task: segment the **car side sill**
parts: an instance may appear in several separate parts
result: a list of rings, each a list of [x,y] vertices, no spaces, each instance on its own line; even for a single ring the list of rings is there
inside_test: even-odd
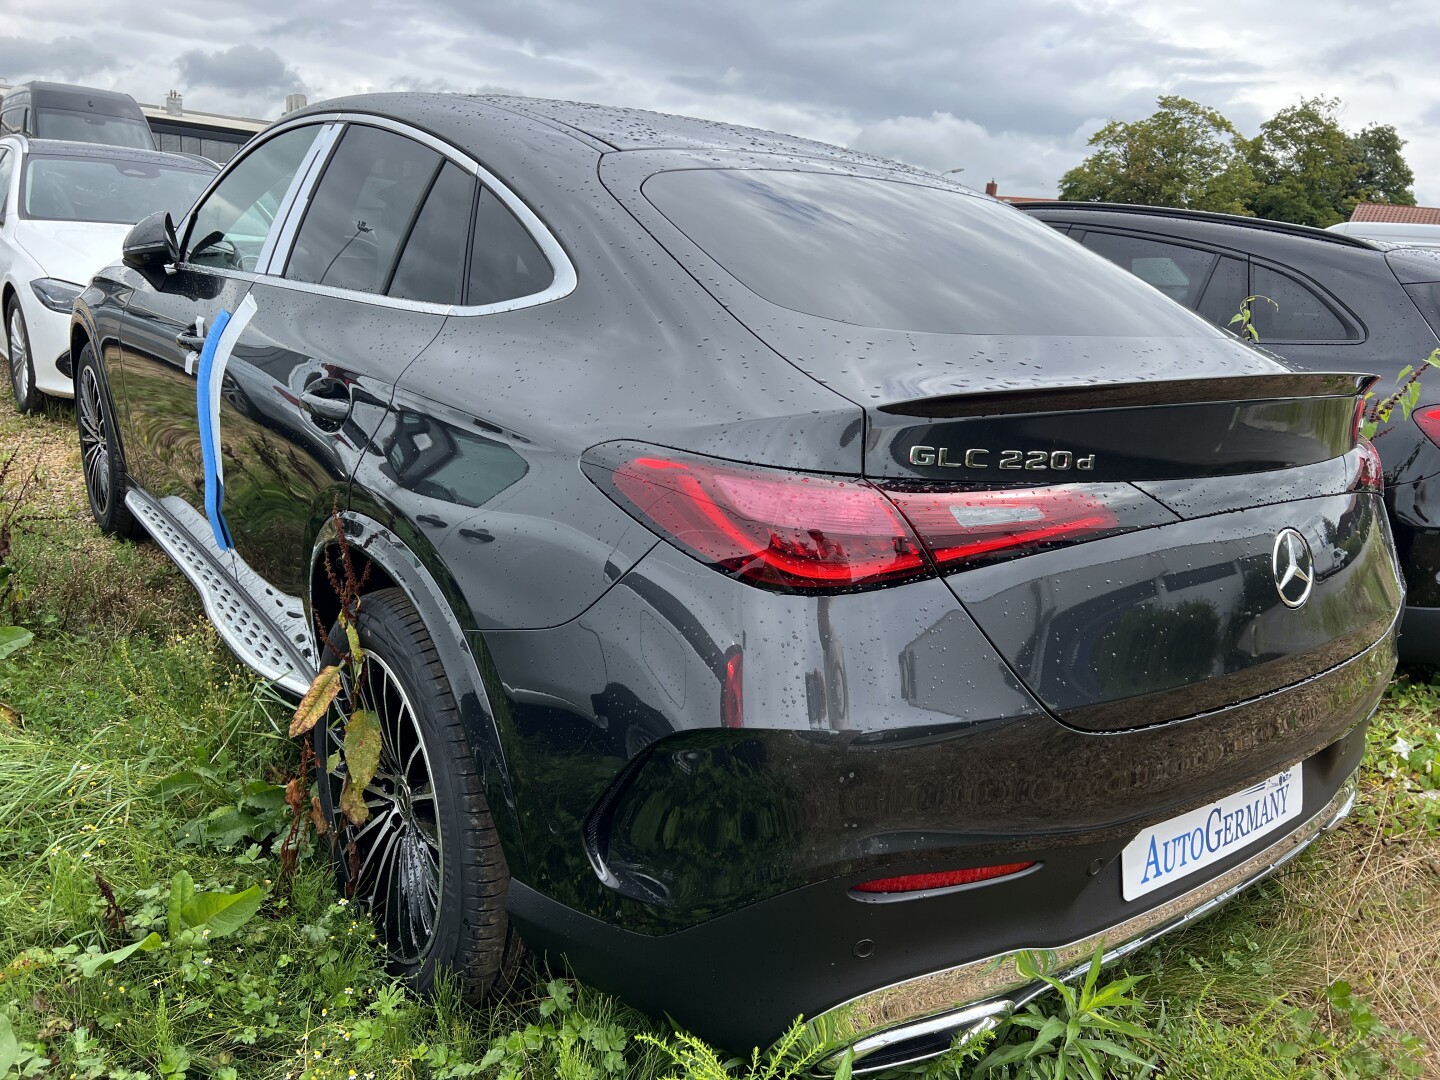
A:
[[[302,601],[273,588],[234,553],[221,550],[205,517],[178,495],[158,500],[133,486],[126,492],[125,505],[191,582],[200,595],[207,614],[220,635],[241,662],[289,694],[303,696],[317,669],[317,660]]]

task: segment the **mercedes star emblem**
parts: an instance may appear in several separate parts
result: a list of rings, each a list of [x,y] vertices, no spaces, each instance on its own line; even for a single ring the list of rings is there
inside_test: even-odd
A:
[[[1314,584],[1314,560],[1309,544],[1301,533],[1292,528],[1285,528],[1277,534],[1272,553],[1272,569],[1278,594],[1285,605],[1291,608],[1299,608],[1308,600]]]

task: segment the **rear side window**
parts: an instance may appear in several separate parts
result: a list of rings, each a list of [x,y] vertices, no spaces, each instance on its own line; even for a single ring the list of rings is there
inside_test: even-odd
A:
[[[1251,304],[1253,322],[1261,341],[1316,342],[1348,340],[1354,336],[1327,303],[1317,293],[1294,278],[1265,266],[1252,263],[1251,291],[1255,296],[1269,297],[1275,304],[1258,299]]]
[[[816,172],[699,169],[659,173],[646,181],[642,191],[649,201],[706,253],[748,289],[778,306],[841,322],[889,329],[952,334],[1026,334],[1067,336],[1202,336],[1211,332],[1197,317],[1157,298],[1154,291],[1027,215],[979,196],[903,182]]]
[[[475,181],[470,175],[452,163],[446,163],[428,194],[405,243],[387,291],[390,296],[449,305],[462,303],[466,272],[465,260],[468,231],[466,227],[473,208]]]
[[[354,125],[346,129],[317,186],[295,240],[284,276],[293,280],[382,294],[394,260],[420,205],[443,161],[439,153],[412,140],[378,128]]]
[[[481,189],[477,208],[466,301],[469,306],[495,304],[541,292],[553,282],[553,269],[535,241],[504,203],[489,189]]]
[[[1088,231],[1083,238],[1083,244],[1145,281],[1172,299],[1192,309],[1197,307],[1218,256],[1211,252],[1143,237],[1103,232]]]
[[[1228,328],[1233,317],[1240,312],[1241,306],[1247,294],[1247,267],[1244,260],[1226,256],[1221,258],[1211,276],[1197,311],[1206,319],[1217,326]]]

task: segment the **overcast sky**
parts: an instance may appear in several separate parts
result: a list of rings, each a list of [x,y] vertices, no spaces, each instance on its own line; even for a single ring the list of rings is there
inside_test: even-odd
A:
[[[1343,124],[1351,130],[1372,122],[1394,124],[1405,140],[1420,203],[1440,206],[1440,5],[1404,0],[1274,0],[1264,5],[1194,0],[1007,0],[887,0],[392,0],[266,0],[159,3],[154,0],[6,0],[0,16],[0,79],[49,78],[120,89],[153,104],[174,87],[189,108],[275,118],[288,92],[303,92],[313,100],[372,90],[503,91],[652,108],[762,126],[844,144],[936,170],[964,167],[960,179],[977,187],[995,178],[1004,194],[1054,195],[1060,174],[1084,158],[1086,140],[1104,121],[1147,116],[1159,94],[1181,94],[1221,110],[1248,136],[1276,109],[1316,93],[1344,100]]]

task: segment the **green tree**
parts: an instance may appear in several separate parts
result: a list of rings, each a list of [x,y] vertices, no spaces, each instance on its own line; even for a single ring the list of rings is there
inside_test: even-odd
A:
[[[1354,201],[1382,202],[1400,205],[1416,205],[1412,187],[1415,176],[1401,153],[1406,141],[1401,139],[1392,125],[1371,124],[1349,138],[1350,159],[1356,164],[1357,174],[1351,194]]]
[[[1065,174],[1060,185],[1061,199],[1179,207],[1248,214],[1247,206],[1256,187],[1244,140],[1223,114],[1179,96],[1161,96],[1155,114],[1134,122],[1110,121],[1090,138],[1089,145],[1098,148],[1081,164]]]
[[[1340,103],[1336,98],[1314,97],[1282,109],[1261,125],[1259,136],[1248,144],[1250,162],[1261,185],[1251,205],[1256,216],[1324,228],[1347,219],[1354,204],[1361,169],[1351,153],[1351,138],[1341,129],[1337,116]]]

